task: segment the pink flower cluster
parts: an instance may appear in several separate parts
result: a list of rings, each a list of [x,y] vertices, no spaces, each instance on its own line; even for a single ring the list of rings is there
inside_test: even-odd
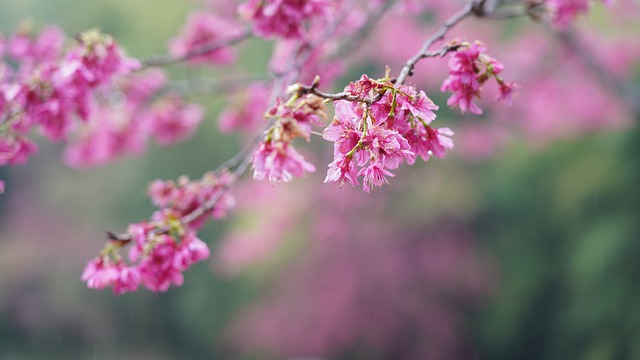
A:
[[[171,52],[175,56],[182,57],[194,51],[199,51],[204,47],[210,46],[221,39],[238,33],[239,28],[238,25],[207,11],[195,11],[188,15],[187,22],[178,37],[171,40],[169,47]],[[235,56],[231,49],[227,48],[220,48],[189,59],[189,63],[194,64],[205,64],[209,63],[218,64],[228,64],[234,61]]]
[[[302,137],[309,142],[312,124],[321,125],[326,118],[326,108],[321,98],[311,94],[298,98],[300,94],[294,94],[292,98],[285,104],[279,98],[275,105],[265,114],[268,118],[273,119],[274,123],[268,131],[264,141],[259,144],[253,158],[254,179],[259,180],[267,179],[271,182],[290,181],[295,177],[301,177],[307,172],[315,172],[315,167],[301,156],[290,143],[295,137]]]
[[[154,234],[157,225],[143,224],[135,224],[130,227],[130,232],[134,234],[134,243],[129,252],[129,259],[134,265],[126,265],[122,259],[112,260],[108,254],[103,254],[89,261],[83,272],[81,279],[87,283],[87,287],[94,289],[102,289],[111,286],[115,294],[121,294],[127,292],[136,291],[141,284],[153,292],[166,292],[171,285],[181,286],[184,280],[182,273],[192,265],[209,257],[210,253],[206,244],[201,240],[197,238],[194,231],[190,230],[179,236],[173,236],[166,234]],[[179,241],[174,240],[179,237]]]
[[[441,91],[452,91],[453,93],[446,103],[451,107],[458,107],[462,113],[470,112],[478,115],[482,114],[482,109],[472,101],[476,98],[480,99],[480,91],[483,84],[491,78],[495,79],[499,87],[499,94],[496,100],[502,100],[511,103],[512,96],[516,87],[513,82],[505,82],[499,75],[504,69],[503,65],[495,59],[485,54],[486,47],[477,40],[471,44],[462,42],[458,48],[451,56],[449,60],[449,76],[443,83],[441,87]]]
[[[243,18],[252,22],[254,33],[258,36],[265,38],[269,38],[274,36],[288,39],[295,38],[303,38],[305,35],[305,21],[314,20],[320,20],[321,23],[330,15],[332,6],[329,0],[249,0],[248,2],[240,5],[239,10]]]
[[[550,20],[551,24],[555,29],[563,31],[568,29],[571,24],[579,14],[588,12],[590,8],[590,0],[547,0],[545,4],[548,8],[550,12]],[[612,4],[612,0],[601,0],[605,5],[609,6]]]
[[[88,121],[92,113],[95,93],[117,76],[128,74],[139,66],[138,61],[125,57],[114,39],[93,29],[78,36],[78,44],[65,54],[62,53],[63,34],[58,28],[47,27],[37,38],[21,31],[10,39],[7,54],[9,59],[17,60],[21,66],[12,72],[1,63],[0,91],[0,165],[24,163],[29,155],[36,151],[36,146],[26,137],[32,128],[37,128],[52,141],[65,140],[77,124],[74,120]]]
[[[158,69],[128,75],[116,83],[116,89],[110,91],[106,104],[101,104],[87,123],[82,124],[75,133],[75,138],[69,142],[64,153],[65,162],[70,166],[81,167],[105,164],[127,154],[139,154],[144,152],[149,138],[154,138],[158,144],[165,146],[181,141],[191,136],[203,118],[203,109],[198,105],[185,103],[179,98],[170,94],[156,99],[156,95],[166,83],[164,73]]]
[[[234,206],[234,199],[226,191],[227,174],[217,178],[213,173],[208,173],[199,180],[191,181],[185,177],[180,178],[177,182],[156,180],[150,185],[149,194],[154,204],[161,209],[152,215],[151,221],[129,225],[127,240],[123,240],[115,238],[109,241],[99,256],[90,261],[85,268],[81,278],[89,288],[100,289],[111,286],[116,294],[137,290],[140,284],[155,292],[166,292],[171,285],[180,286],[183,282],[183,273],[192,265],[209,257],[210,253],[206,244],[196,236],[196,231],[201,228],[208,217],[219,218],[225,216],[227,211]],[[187,222],[182,220],[197,209],[208,206],[210,201],[214,203],[210,210],[204,212],[199,216]],[[132,245],[127,256],[132,265],[125,264],[118,252],[126,244]]]
[[[325,182],[336,182],[342,184],[347,181],[354,186],[358,184],[358,178],[363,177],[363,189],[368,193],[373,185],[379,187],[388,182],[386,176],[395,176],[389,170],[395,170],[403,163],[413,164],[418,156],[426,161],[433,155],[444,157],[447,149],[453,148],[451,137],[454,133],[448,128],[434,128],[430,125],[437,115],[433,112],[439,108],[426,95],[423,91],[417,91],[414,87],[403,85],[396,87],[387,79],[375,80],[363,75],[361,79],[347,87],[347,92],[364,100],[374,98],[383,94],[380,100],[369,106],[364,102],[336,101],[336,109],[334,121],[323,131],[323,138],[334,143],[334,161],[329,165]]]

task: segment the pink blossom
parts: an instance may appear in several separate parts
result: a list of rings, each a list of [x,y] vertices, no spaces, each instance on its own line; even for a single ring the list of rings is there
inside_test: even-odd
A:
[[[195,263],[203,260],[209,257],[210,253],[206,244],[196,237],[195,232],[190,230],[180,237],[180,241],[176,242],[173,238],[167,235],[158,235],[153,239],[151,250],[143,255],[138,266],[140,272],[142,284],[151,291],[158,292],[166,292],[171,285],[182,286],[184,279],[182,272],[187,270]]]
[[[233,23],[210,12],[202,11],[194,11],[189,14],[187,21],[181,32],[180,36],[171,40],[169,48],[172,54],[179,57],[184,56],[194,51],[199,51],[204,47],[209,46],[215,42],[228,36],[238,33],[239,28],[237,24]],[[189,59],[189,63],[196,64],[214,63],[215,64],[228,64],[234,61],[235,56],[230,48],[220,48]]]
[[[178,250],[178,246],[171,237],[165,235],[161,235],[157,237],[159,243],[155,245],[148,255],[141,260],[139,267],[142,284],[148,289],[154,292],[166,292],[172,284],[180,287],[184,281],[182,271],[175,262],[176,257]]]
[[[341,187],[346,180],[353,186],[358,185],[358,173],[357,168],[353,162],[351,157],[346,156],[337,158],[330,164],[329,164],[326,177],[324,181],[326,183],[332,182],[339,183]]]
[[[448,136],[453,133],[444,128],[440,134],[429,126],[436,118],[435,112],[438,108],[423,91],[418,91],[414,86],[402,85],[396,86],[387,79],[376,80],[363,75],[360,80],[350,84],[345,90],[349,94],[366,100],[383,95],[369,106],[360,102],[351,102],[344,100],[335,101],[335,117],[331,123],[323,132],[323,138],[334,143],[334,160],[329,164],[325,182],[336,182],[342,185],[346,180],[353,185],[358,185],[357,177],[363,176],[363,187],[368,193],[373,186],[379,187],[387,183],[386,176],[394,176],[389,170],[396,169],[403,163],[413,164],[418,155],[426,161],[435,152],[439,157],[444,156],[445,148],[450,148],[454,145]]]
[[[447,104],[451,107],[459,107],[462,113],[469,111],[478,115],[482,114],[482,110],[473,102],[474,98],[479,97],[480,84],[479,77],[480,70],[479,61],[479,55],[486,49],[475,41],[468,49],[455,52],[451,57],[449,61],[450,75],[443,83],[441,87],[441,91],[453,91],[452,96],[448,99]]]
[[[87,287],[100,290],[112,285],[115,294],[121,294],[132,291],[136,291],[140,284],[141,279],[139,271],[136,267],[128,267],[121,261],[114,263],[104,256],[99,256],[88,262],[83,272],[81,279],[87,283]]]
[[[485,54],[486,48],[480,42],[476,41],[473,44],[461,43],[461,48],[456,51],[450,56],[449,65],[449,76],[443,83],[441,87],[441,91],[452,91],[453,93],[446,103],[451,107],[458,107],[463,114],[469,111],[477,115],[482,114],[482,109],[475,104],[473,100],[480,97],[481,88],[488,79],[494,78],[498,85],[500,94],[497,99],[506,101],[511,104],[512,95],[516,87],[514,82],[505,82],[500,75],[504,71],[504,66],[497,60]]]
[[[352,103],[345,101],[335,101],[335,111],[336,115],[333,121],[323,130],[323,138],[334,143],[334,156],[344,155],[352,151],[358,143],[362,135],[362,131],[358,129],[358,124],[363,115],[359,115],[358,112],[362,113],[362,109],[354,109]]]
[[[177,217],[182,217],[187,215],[196,209],[202,206],[214,197],[218,199],[212,209],[206,212],[201,216],[195,219],[188,224],[189,228],[194,229],[199,229],[209,217],[217,218],[221,218],[225,216],[229,210],[235,206],[235,200],[226,189],[226,183],[228,180],[224,173],[222,176],[217,176],[212,173],[206,173],[201,180],[190,181],[188,177],[184,176],[179,179],[177,184],[172,181],[167,181],[155,180],[150,186],[148,192],[154,204],[163,210],[168,210]],[[158,218],[162,221],[162,215]]]
[[[581,13],[586,13],[590,8],[589,0],[548,0],[546,4],[551,12],[551,22],[554,27],[559,30],[567,30],[577,15]]]
[[[187,270],[193,264],[209,258],[210,254],[209,248],[203,241],[196,237],[195,232],[189,231],[182,236],[180,248],[176,255],[175,263],[177,267],[183,270]]]
[[[22,136],[16,136],[16,137],[7,139],[7,138],[0,137],[0,166],[9,164],[12,165],[25,163],[28,159],[29,156],[37,152],[37,145],[26,138]]]
[[[148,194],[152,200],[155,205],[161,208],[164,208],[170,205],[174,200],[176,196],[175,193],[177,189],[176,185],[171,181],[154,180],[149,186],[148,190]]]
[[[119,277],[119,273],[115,264],[105,259],[105,256],[99,256],[89,261],[86,266],[81,276],[82,281],[86,282],[88,288],[98,289],[102,289],[113,284]]]
[[[148,70],[134,72],[122,77],[118,78],[117,85],[118,90],[124,98],[124,104],[115,104],[132,108],[138,108],[144,106],[146,103],[151,101],[153,96],[157,95],[160,90],[165,86],[167,81],[165,72],[160,69],[146,69]]]
[[[278,142],[274,143],[270,142],[261,142],[254,154],[253,161],[254,179],[263,181],[266,177],[270,182],[288,182],[292,180],[294,176],[299,177],[303,176],[305,172],[314,172],[315,168],[312,164],[308,162],[288,143]]]
[[[246,91],[242,93],[226,108],[221,112],[218,118],[218,124],[221,131],[225,133],[229,133],[235,131],[240,131],[252,134],[257,131],[258,127],[264,122],[264,114],[269,105],[269,95],[271,91],[269,88],[261,84],[255,84],[249,86]]]
[[[133,117],[124,109],[120,110],[105,106],[100,108],[84,127],[79,131],[76,139],[68,143],[63,155],[65,161],[69,166],[78,167],[92,166],[105,164],[126,154],[140,154],[145,150],[148,131],[144,123],[137,117]]]
[[[504,101],[510,106],[512,105],[513,95],[516,89],[517,89],[517,85],[513,82],[507,82],[501,81],[503,82],[499,82],[499,93],[496,97],[496,100],[503,101]]]
[[[448,128],[440,128],[435,130],[430,127],[427,127],[428,135],[428,144],[431,152],[437,157],[442,158],[446,155],[446,149],[452,149],[454,145],[452,140],[450,137],[454,135],[454,132]]]
[[[184,140],[192,135],[203,118],[203,110],[199,105],[193,104],[186,104],[180,99],[176,97],[170,97],[159,102],[148,112],[144,116],[146,124],[150,129],[151,133],[155,138],[157,143],[161,145],[169,145]]]
[[[33,36],[28,29],[24,31],[20,31],[10,38],[8,44],[8,55],[21,62],[21,72],[31,71],[37,64],[41,64],[57,60],[60,55],[65,36],[62,30],[55,26],[46,26],[43,30],[37,37]]]
[[[365,151],[361,151],[357,153],[358,157],[358,164],[362,165],[368,161],[376,162],[381,166],[385,168],[392,169],[398,168],[405,158],[412,155],[408,141],[395,130],[386,129],[380,126],[371,126],[366,133],[361,139],[361,145]]]
[[[328,0],[251,0],[239,6],[239,11],[243,18],[252,22],[254,33],[261,37],[268,38],[274,36],[290,39],[291,38],[301,38],[305,36],[304,25],[304,21],[318,19],[322,21],[330,14],[330,4]]]
[[[358,174],[358,176],[363,176],[363,188],[366,192],[370,192],[371,186],[381,187],[385,183],[389,184],[385,176],[393,177],[395,175],[388,171],[379,163],[373,163],[368,166],[364,168],[362,168]]]

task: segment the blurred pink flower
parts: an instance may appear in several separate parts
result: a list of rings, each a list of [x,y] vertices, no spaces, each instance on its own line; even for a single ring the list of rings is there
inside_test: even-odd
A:
[[[214,13],[206,11],[194,11],[189,14],[186,23],[178,37],[172,39],[169,46],[171,53],[175,56],[184,56],[194,51],[198,51],[216,42],[236,34],[240,31],[239,25],[228,20],[217,16]],[[226,48],[222,47],[213,51],[206,52],[198,56],[190,58],[188,62],[192,64],[229,64],[235,60],[235,55],[231,48]]]

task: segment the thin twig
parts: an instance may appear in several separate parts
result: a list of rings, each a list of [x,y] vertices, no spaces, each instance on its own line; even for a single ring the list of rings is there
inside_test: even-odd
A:
[[[225,38],[215,40],[199,47],[193,49],[181,56],[164,55],[156,56],[141,60],[142,68],[166,66],[181,62],[200,56],[205,55],[222,48],[234,45],[246,40],[252,36],[252,32],[250,28],[248,28],[238,33]]]
[[[224,93],[231,91],[245,89],[247,84],[257,82],[267,82],[271,78],[266,74],[254,74],[256,75],[233,76],[222,78],[210,79],[198,78],[174,81],[172,81],[157,95],[162,95],[166,93],[176,93],[181,96],[185,97],[195,95],[204,94],[208,95]]]
[[[477,1],[469,1],[464,8],[443,23],[439,30],[426,40],[423,44],[422,48],[412,57],[408,60],[401,70],[396,81],[397,86],[403,84],[407,77],[413,75],[414,68],[418,61],[419,61],[427,56],[429,48],[436,42],[443,39],[447,32],[458,23],[467,17],[473,14],[477,11]]]

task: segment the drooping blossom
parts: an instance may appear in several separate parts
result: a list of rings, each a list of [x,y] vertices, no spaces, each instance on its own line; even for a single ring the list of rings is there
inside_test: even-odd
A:
[[[481,79],[480,75],[481,69],[479,62],[480,53],[486,48],[475,41],[468,49],[454,52],[449,61],[449,76],[442,85],[441,91],[452,91],[453,95],[448,99],[447,104],[451,107],[458,107],[463,114],[469,111],[477,115],[482,114],[482,110],[473,102],[473,98],[480,98],[479,90],[481,85],[480,81]]]
[[[303,156],[299,154],[291,144],[287,142],[279,142],[275,143],[261,143],[254,155],[253,159],[254,179],[259,180],[267,179],[271,182],[290,182],[294,177],[301,177],[307,172],[314,172],[315,168],[312,164],[306,161]]]
[[[252,22],[254,33],[258,36],[266,38],[274,37],[279,37],[288,39],[295,38],[301,38],[305,36],[304,26],[306,21],[313,20],[318,20],[323,23],[331,12],[331,4],[329,0],[251,0],[239,6],[239,12],[244,19]]]
[[[104,258],[102,255],[89,261],[86,266],[80,278],[87,283],[87,287],[100,290],[113,284],[118,277],[118,272],[114,263],[112,263]]]
[[[315,167],[305,160],[303,156],[296,151],[290,141],[300,136],[309,142],[313,125],[319,125],[327,117],[326,108],[321,98],[310,94],[300,97],[295,93],[290,100],[285,103],[278,99],[273,107],[266,112],[265,116],[273,121],[273,125],[268,130],[264,140],[259,144],[253,155],[253,161],[254,179],[259,180],[267,179],[271,182],[290,182],[294,177],[301,177],[307,172],[315,172]]]
[[[485,53],[486,47],[481,43],[476,41],[471,44],[462,42],[457,50],[450,56],[449,63],[449,76],[443,83],[441,87],[441,91],[449,91],[453,92],[447,102],[450,107],[458,107],[463,114],[468,111],[477,115],[482,114],[482,110],[473,100],[481,98],[481,88],[487,80],[491,78],[495,79],[499,87],[500,94],[496,99],[503,100],[511,104],[512,95],[516,87],[514,82],[507,82],[502,79],[500,75],[504,68],[502,64]]]
[[[191,230],[183,235],[178,244],[171,236],[165,235],[160,235],[153,239],[154,243],[152,249],[146,254],[142,256],[138,266],[142,284],[148,289],[154,292],[166,292],[171,285],[180,286],[184,283],[183,272],[187,270],[195,263],[203,260],[209,257],[209,250],[205,243],[198,239]]]
[[[211,254],[206,244],[196,236],[195,230],[188,228],[183,228],[171,210],[165,210],[154,213],[150,222],[144,222],[130,225],[128,232],[132,239],[126,241],[116,240],[110,240],[100,256],[95,258],[88,263],[83,272],[81,279],[86,282],[88,287],[99,290],[111,286],[116,294],[120,294],[137,290],[140,284],[154,292],[166,292],[171,285],[180,286],[184,283],[183,272],[187,270],[194,264],[208,258]],[[119,249],[126,244],[130,244],[129,257],[130,265],[125,264],[118,253]]]
[[[86,282],[88,288],[99,290],[103,289],[107,287],[113,287],[114,294],[121,294],[132,291],[136,291],[140,284],[141,280],[141,276],[137,267],[130,267],[126,265],[121,261],[115,262],[104,256],[99,256],[88,262],[81,276],[81,280]]]
[[[208,11],[194,11],[188,15],[187,21],[178,37],[171,39],[169,46],[170,52],[175,56],[181,57],[196,52],[202,53],[197,56],[190,57],[188,62],[192,64],[228,64],[234,61],[235,55],[233,51],[228,47],[224,47],[218,48],[212,51],[206,51],[207,47],[215,46],[216,41],[220,41],[230,36],[237,35],[240,29],[238,25],[226,19],[217,16],[213,13]]]
[[[221,218],[236,203],[227,191],[230,174],[226,173],[218,174],[211,172],[196,180],[189,180],[186,176],[180,178],[177,182],[156,180],[150,186],[148,191],[153,203],[159,208],[148,220],[132,224],[127,228],[127,233],[120,236],[109,233],[109,240],[101,252],[101,260],[92,260],[88,265],[82,278],[90,288],[101,289],[108,286],[113,286],[115,293],[121,293],[136,290],[139,283],[153,292],[166,292],[171,285],[180,286],[184,283],[183,273],[196,263],[206,259],[211,255],[208,246],[197,236],[197,232],[208,218]],[[124,264],[119,250],[128,245],[128,265]],[[118,272],[118,277],[111,274],[114,270]]]

